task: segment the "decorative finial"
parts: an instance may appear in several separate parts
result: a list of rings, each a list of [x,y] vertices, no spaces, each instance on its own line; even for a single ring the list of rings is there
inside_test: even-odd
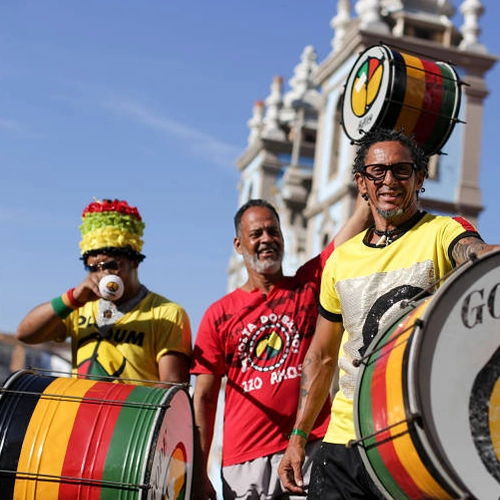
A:
[[[332,18],[330,22],[330,25],[334,31],[334,36],[332,39],[331,44],[333,51],[338,51],[341,47],[343,43],[347,29],[352,21],[351,14],[351,4],[350,0],[339,0],[337,4],[337,15]]]
[[[262,136],[275,139],[281,140],[285,139],[285,132],[281,129],[279,121],[279,112],[283,103],[282,99],[283,93],[283,78],[279,76],[275,76],[272,81],[270,95],[265,99],[266,111],[264,119],[264,126]]]
[[[254,103],[252,116],[250,120],[248,120],[247,124],[250,130],[248,140],[248,144],[250,145],[256,142],[261,136],[262,129],[264,125],[263,123],[264,109],[264,101],[259,100]]]
[[[485,46],[479,42],[478,38],[481,32],[479,25],[479,19],[483,14],[485,10],[480,0],[465,0],[460,6],[460,12],[462,13],[464,20],[461,30],[463,38],[459,46],[460,49],[469,51],[485,53],[487,50]]]

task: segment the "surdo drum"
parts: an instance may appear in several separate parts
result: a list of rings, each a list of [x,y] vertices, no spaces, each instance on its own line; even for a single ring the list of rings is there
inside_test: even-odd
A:
[[[405,134],[414,136],[415,141],[429,154],[438,153],[451,134],[458,119],[461,99],[461,91],[459,79],[454,69],[447,63],[433,61],[398,51],[381,44],[366,49],[358,58],[350,72],[346,82],[342,107],[342,122],[345,133],[355,144],[368,132],[377,127],[399,130],[403,130]]]
[[[410,304],[399,321],[387,330],[379,333],[369,347],[361,364],[355,393],[354,412],[357,442],[364,462],[372,478],[389,499],[459,499],[499,500],[500,491],[500,252],[492,252],[457,269],[432,296]]]
[[[49,499],[54,500],[107,499],[112,500],[189,499],[192,481],[194,444],[194,427],[190,397],[182,386],[164,388],[67,377],[48,376],[32,370],[22,370],[11,375],[0,390],[0,490],[2,499],[31,500]]]

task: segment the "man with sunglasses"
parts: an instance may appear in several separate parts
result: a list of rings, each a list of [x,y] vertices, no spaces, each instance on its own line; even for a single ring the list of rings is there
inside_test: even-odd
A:
[[[80,228],[82,236],[80,244],[81,256],[87,274],[82,282],[59,297],[35,307],[19,324],[16,335],[19,340],[32,344],[54,340],[63,341],[70,336],[72,344],[73,369],[77,374],[119,379],[158,381],[173,383],[188,383],[191,351],[191,330],[188,316],[181,306],[147,289],[139,280],[138,267],[145,257],[142,253],[144,223],[136,207],[130,207],[126,201],[116,200],[92,201],[84,210]],[[112,301],[103,297],[99,288],[100,279],[109,275],[115,275],[122,279],[124,291],[120,298]]]
[[[473,255],[477,256],[500,247],[484,243],[475,228],[462,217],[437,216],[418,210],[418,195],[427,176],[428,158],[412,139],[397,131],[377,129],[365,136],[357,152],[353,169],[359,192],[369,204],[374,221],[374,225],[338,247],[326,263],[321,282],[319,315],[314,336],[304,360],[301,382],[301,393],[294,427],[308,435],[326,398],[335,367],[339,367],[339,389],[332,404],[329,427],[312,467],[308,500],[375,499],[383,498],[364,467],[357,447],[348,445],[355,439],[353,401],[359,361],[372,340],[379,332],[386,331],[401,315],[401,303],[426,290],[432,293],[447,273]],[[278,471],[285,487],[289,492],[303,492],[302,465],[306,440],[300,435],[292,435]]]

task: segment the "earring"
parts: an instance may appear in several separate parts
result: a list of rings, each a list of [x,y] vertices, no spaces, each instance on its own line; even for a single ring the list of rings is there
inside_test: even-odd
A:
[[[361,195],[364,200],[367,201],[368,201],[368,197],[367,193],[364,193]]]

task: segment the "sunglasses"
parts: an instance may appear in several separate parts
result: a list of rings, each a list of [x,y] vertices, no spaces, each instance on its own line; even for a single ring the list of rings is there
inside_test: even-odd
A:
[[[120,266],[119,267],[119,262],[113,259],[113,260],[106,261],[95,264],[87,264],[84,266],[86,271],[90,273],[95,273],[95,272],[108,270],[113,271],[118,271]]]
[[[385,178],[387,171],[391,171],[393,176],[398,180],[406,180],[410,178],[416,168],[414,163],[408,162],[402,162],[400,163],[396,163],[392,165],[376,164],[366,165],[364,168],[364,176],[373,182],[382,182]]]

